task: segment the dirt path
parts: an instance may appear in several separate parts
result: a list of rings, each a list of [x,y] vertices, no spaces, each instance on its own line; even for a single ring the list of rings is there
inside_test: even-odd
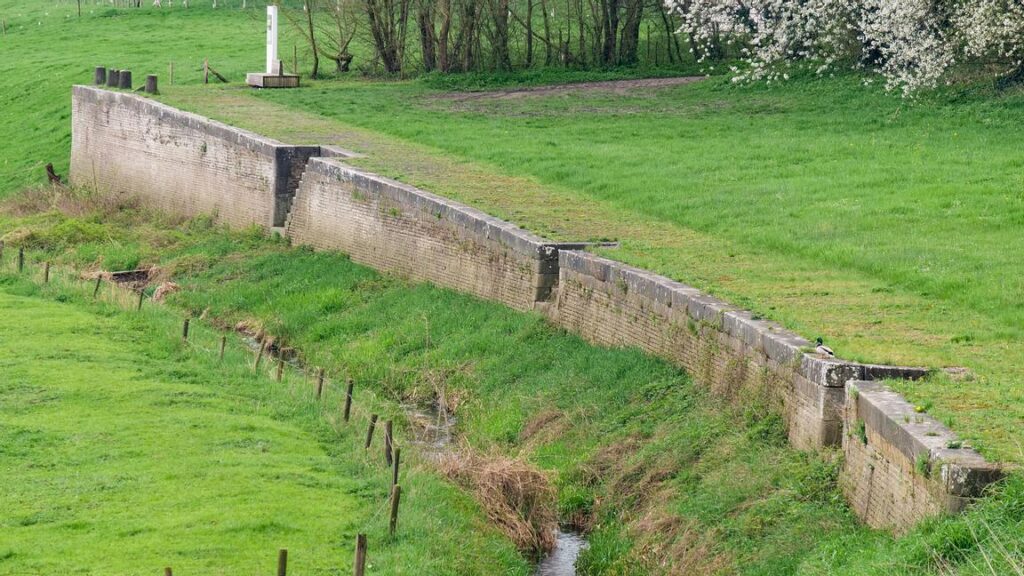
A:
[[[489,99],[516,99],[532,97],[542,97],[577,92],[607,91],[617,94],[625,94],[631,90],[651,88],[664,88],[697,82],[703,80],[703,76],[690,76],[689,77],[659,78],[589,82],[521,88],[479,92],[454,92],[433,96],[432,99],[456,102]]]

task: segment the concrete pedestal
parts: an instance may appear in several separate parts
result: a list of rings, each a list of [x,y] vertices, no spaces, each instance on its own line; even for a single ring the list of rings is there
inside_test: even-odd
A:
[[[249,86],[260,88],[295,88],[299,87],[299,76],[291,74],[248,73],[246,79],[246,81]]]

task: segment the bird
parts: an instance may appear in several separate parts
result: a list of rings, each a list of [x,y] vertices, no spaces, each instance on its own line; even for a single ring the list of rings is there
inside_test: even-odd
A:
[[[832,349],[824,344],[822,338],[818,337],[816,340],[816,346],[815,351],[820,354],[831,357],[835,355]]]

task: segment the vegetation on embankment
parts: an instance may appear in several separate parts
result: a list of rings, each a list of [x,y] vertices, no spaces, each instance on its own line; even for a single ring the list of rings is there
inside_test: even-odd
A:
[[[13,245],[26,246],[34,276],[41,258],[82,270],[155,264],[183,289],[169,298],[158,332],[174,338],[182,312],[202,316],[201,325],[256,325],[300,350],[311,364],[325,366],[334,377],[352,376],[359,391],[371,391],[383,402],[379,410],[401,419],[396,403],[432,400],[440,391],[455,410],[459,432],[473,453],[518,458],[547,470],[556,489],[560,516],[590,531],[591,547],[580,559],[581,574],[639,574],[678,571],[760,574],[931,574],[947,563],[970,573],[985,573],[985,554],[1001,561],[987,529],[1008,549],[1008,559],[1019,561],[1019,531],[1024,525],[1024,492],[1016,477],[992,500],[964,518],[932,522],[902,540],[861,527],[846,508],[835,485],[836,461],[788,449],[780,419],[754,406],[738,411],[724,407],[672,366],[632,350],[598,349],[546,324],[542,318],[448,291],[379,275],[337,254],[314,253],[249,233],[230,233],[202,219],[180,222],[139,211],[129,200],[98,200],[95,195],[59,196],[36,192],[7,202],[0,233],[7,241],[4,290],[27,292],[84,306],[88,289],[38,288],[10,273]],[[435,520],[403,512],[403,527],[413,534],[430,533]],[[267,401],[288,391],[265,382],[253,383]],[[177,345],[164,341],[176,362],[192,362]],[[343,469],[360,469],[334,453]],[[130,314],[115,314],[114,320],[135,323]],[[427,548],[416,554],[444,554]],[[212,348],[215,337],[201,336]],[[410,433],[403,424],[400,439]]]
[[[434,75],[413,82],[321,81],[299,90],[253,95],[237,86],[246,71],[262,67],[264,21],[259,9],[197,5],[187,10],[117,9],[86,4],[80,20],[71,2],[0,2],[0,15],[8,21],[8,35],[1,39],[10,69],[0,96],[0,196],[44,179],[43,166],[51,161],[66,175],[69,139],[68,84],[91,81],[93,65],[101,64],[160,74],[164,100],[286,141],[332,143],[370,154],[359,164],[468,202],[543,234],[568,239],[615,237],[623,246],[610,256],[680,279],[778,321],[808,337],[823,336],[841,356],[865,361],[967,367],[973,377],[966,381],[935,380],[901,387],[906,395],[938,416],[992,460],[1021,461],[1017,438],[1024,416],[1022,335],[1020,263],[1009,256],[1024,248],[1016,231],[1022,210],[1016,175],[1020,91],[973,88],[941,91],[909,102],[860,85],[854,76],[831,79],[795,78],[779,86],[731,86],[722,80],[658,90],[564,92],[526,98],[451,97],[446,91],[565,81],[621,78],[651,72],[639,69],[580,72],[543,70],[497,75]],[[224,88],[198,86],[203,58],[237,83]],[[294,30],[286,26],[282,46],[295,43]],[[175,62],[175,86],[165,77],[169,61]]]
[[[105,286],[98,301],[92,301],[92,285],[55,268],[45,287],[33,261],[27,274],[16,274],[9,249],[0,268],[0,532],[0,574],[157,574],[167,565],[182,574],[266,574],[274,568],[279,547],[289,549],[289,574],[338,574],[351,570],[356,533],[368,534],[372,574],[530,574],[529,564],[488,520],[470,497],[420,467],[406,465],[401,476],[403,495],[398,536],[389,538],[387,508],[390,474],[383,464],[378,441],[370,453],[362,450],[368,414],[390,408],[369,390],[359,390],[351,424],[341,423],[338,393],[315,402],[308,381],[290,369],[282,383],[251,372],[252,355],[232,337],[223,362],[217,360],[220,333],[199,322],[193,323],[188,345],[181,342],[181,314],[177,310],[147,303],[140,313],[122,305]]]

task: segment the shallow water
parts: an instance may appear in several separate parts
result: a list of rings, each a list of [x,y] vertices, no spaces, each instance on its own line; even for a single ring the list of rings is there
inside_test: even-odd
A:
[[[588,542],[580,533],[559,529],[556,545],[552,553],[540,561],[533,576],[574,576],[576,572],[575,563],[580,553],[588,547]]]
[[[423,451],[428,458],[439,458],[449,451],[454,435],[456,420],[443,405],[436,402],[426,406],[413,404],[402,404],[401,407],[411,422],[414,435],[412,442]],[[534,572],[534,576],[575,576],[576,572],[575,563],[581,552],[589,546],[588,542],[580,533],[559,528],[555,547],[550,554],[539,562]],[[242,333],[242,340],[251,350],[258,351],[262,346],[261,342],[253,336]],[[297,355],[292,355],[284,361],[294,367],[301,369],[306,368]],[[276,358],[279,353],[278,349],[270,349],[265,352],[271,358]]]

